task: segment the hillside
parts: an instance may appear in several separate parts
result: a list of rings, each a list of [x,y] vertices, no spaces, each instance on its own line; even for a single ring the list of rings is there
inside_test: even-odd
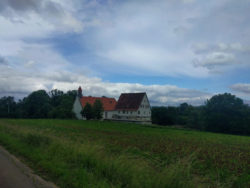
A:
[[[227,135],[177,129],[166,127],[110,122],[65,120],[22,120],[0,119],[0,144],[2,145],[12,153],[19,157],[39,174],[48,179],[54,182],[61,187],[246,187],[250,186],[250,137]]]

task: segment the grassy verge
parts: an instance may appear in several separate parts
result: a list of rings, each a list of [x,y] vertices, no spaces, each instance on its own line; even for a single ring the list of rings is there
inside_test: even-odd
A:
[[[180,130],[171,128],[111,122],[84,121],[64,120],[6,120],[0,120],[0,143],[31,166],[37,173],[54,182],[61,187],[179,187],[250,187],[250,137],[216,134],[194,131]]]

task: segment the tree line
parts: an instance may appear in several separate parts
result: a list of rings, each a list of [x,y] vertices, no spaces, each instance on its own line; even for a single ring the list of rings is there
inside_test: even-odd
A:
[[[177,107],[171,107],[173,106],[165,107],[152,107],[152,121],[154,124],[165,125],[180,125],[189,128],[194,129],[214,132],[235,134],[246,135],[250,135],[250,107],[242,102],[244,101],[229,93],[214,95],[212,98],[206,101],[204,105],[200,106],[193,106],[186,103],[181,104]]]
[[[13,96],[4,97],[0,98],[0,118],[49,118],[70,119],[76,119],[74,112],[72,110],[74,101],[78,91],[74,90],[68,91],[65,93],[62,91],[55,89],[47,93],[45,90],[41,90],[35,91],[30,94],[22,99],[16,102]],[[101,119],[103,112],[103,105],[100,100],[96,100],[92,107],[88,102],[84,108],[81,112],[82,116],[89,120],[90,119]]]
[[[176,107],[172,106],[164,107],[152,107],[152,123],[162,125],[180,125],[184,127],[193,129],[216,132],[246,135],[250,135],[250,107],[242,102],[243,100],[229,93],[214,95],[212,98],[206,101],[204,105],[200,106],[194,106],[184,103]],[[73,104],[78,91],[74,90],[65,92],[55,89],[47,93],[45,90],[34,91],[26,97],[17,101],[11,96],[0,98],[0,118],[51,118],[72,119],[76,118],[72,110]],[[97,100],[92,106],[87,103],[81,113],[86,119],[101,119],[103,111],[103,107],[101,101]]]
[[[0,98],[0,118],[57,118],[66,119],[75,118],[75,114],[72,112],[72,108],[77,92],[76,90],[68,91],[65,93],[62,91],[55,89],[47,93],[45,90],[41,90],[35,91],[30,94],[26,97],[17,101],[12,96],[4,97]]]

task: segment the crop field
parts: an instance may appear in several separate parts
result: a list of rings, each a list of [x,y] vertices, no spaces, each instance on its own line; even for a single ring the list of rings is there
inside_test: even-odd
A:
[[[52,181],[60,187],[70,188],[71,187],[136,187],[140,188],[147,187],[226,187],[250,187],[250,137],[218,134],[151,125],[141,125],[129,123],[90,121],[64,120],[26,120],[0,119],[0,144],[27,164],[39,175],[48,180]]]

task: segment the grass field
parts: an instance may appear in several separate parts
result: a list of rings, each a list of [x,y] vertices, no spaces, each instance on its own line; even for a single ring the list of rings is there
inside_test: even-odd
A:
[[[66,120],[20,120],[0,119],[0,144],[10,151],[35,170],[36,173],[52,181],[60,187],[158,187],[226,187],[250,187],[250,137],[227,135],[177,129],[166,127],[109,122]]]

